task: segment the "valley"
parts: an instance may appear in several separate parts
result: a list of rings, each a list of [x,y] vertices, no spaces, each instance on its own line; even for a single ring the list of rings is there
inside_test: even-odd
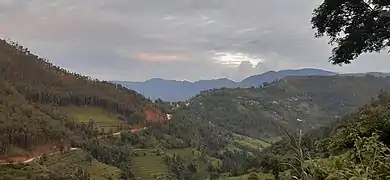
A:
[[[2,25],[0,32],[0,180],[386,180],[390,179],[390,77],[388,59],[390,43],[390,0],[258,1],[208,0],[124,1],[20,1],[0,0],[0,21]]]
[[[302,131],[300,142],[291,147],[302,149],[301,145],[316,158],[321,166],[327,166],[326,154],[334,154],[334,158],[349,158],[340,154],[336,149],[345,154],[354,142],[345,134],[366,135],[379,128],[386,122],[368,123],[363,119],[383,113],[379,119],[386,119],[388,96],[385,92],[390,90],[390,78],[385,76],[362,75],[356,76],[333,75],[329,76],[292,76],[251,88],[223,88],[204,91],[186,101],[170,102],[159,100],[151,101],[140,94],[116,84],[95,80],[63,70],[36,56],[17,44],[1,41],[0,46],[0,84],[0,132],[0,179],[140,179],[144,180],[161,179],[195,180],[214,179],[273,179],[293,173],[287,166],[281,166],[282,162],[297,163],[289,157],[295,153],[288,144],[295,141],[295,135]],[[364,128],[353,131],[343,126],[351,127],[349,123]],[[323,144],[322,149],[313,145],[313,142]],[[310,163],[305,156],[301,162]],[[337,141],[329,141],[331,137],[336,137]],[[364,118],[357,121],[354,115]],[[386,134],[382,134],[381,138],[386,139]]]

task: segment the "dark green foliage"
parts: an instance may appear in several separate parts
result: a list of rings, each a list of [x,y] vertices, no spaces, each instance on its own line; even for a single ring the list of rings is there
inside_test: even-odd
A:
[[[260,165],[262,168],[263,172],[267,172],[274,175],[277,180],[279,179],[279,173],[280,173],[282,169],[281,168],[281,163],[278,157],[273,154],[269,153],[263,155],[260,161]]]
[[[91,154],[94,158],[106,164],[121,168],[121,166],[125,163],[130,163],[130,159],[132,155],[132,148],[130,144],[126,144],[117,140],[113,139],[96,139],[88,142],[85,147]]]
[[[314,12],[312,20],[313,28],[317,30],[316,36],[319,37],[326,35],[330,37],[330,43],[334,43],[338,45],[333,49],[333,54],[330,60],[333,64],[349,64],[353,60],[357,58],[360,54],[368,52],[378,52],[390,46],[390,14],[389,10],[390,4],[389,0],[325,0]]]
[[[390,113],[389,109],[390,105],[390,97],[386,92],[382,92],[374,102],[370,104],[365,106],[355,113],[350,116],[345,117],[342,122],[334,126],[332,130],[327,133],[328,138],[322,139],[321,144],[317,146],[324,146],[328,147],[328,151],[335,153],[339,153],[349,149],[353,148],[356,139],[363,137],[370,137],[373,133],[377,133],[379,136],[379,140],[387,145],[390,145],[390,123],[388,119],[390,119]]]
[[[187,165],[187,162],[184,157],[176,154],[173,154],[173,156],[167,156],[165,157],[165,161],[169,167],[170,172],[175,179],[180,180],[193,180],[194,178],[195,173],[193,167],[191,167],[191,164]]]
[[[386,92],[381,92],[375,100],[361,108],[356,112],[346,116],[326,128],[322,128],[309,132],[304,136],[299,136],[299,141],[296,141],[294,136],[289,134],[285,140],[281,141],[262,153],[268,153],[272,152],[277,153],[277,159],[282,165],[286,164],[289,166],[282,166],[282,171],[285,171],[283,179],[292,179],[293,175],[301,179],[319,179],[366,179],[389,179],[389,162],[390,157],[389,142],[390,127],[388,119],[390,119],[390,97]],[[269,167],[270,158],[263,158],[261,162],[263,167]]]
[[[217,158],[222,160],[222,166],[220,172],[227,172],[231,173],[232,176],[239,176],[247,173],[247,169],[248,170],[254,167],[258,167],[258,159],[251,155],[247,152],[243,151],[244,152],[233,152],[227,151],[222,154],[220,154],[216,156]]]

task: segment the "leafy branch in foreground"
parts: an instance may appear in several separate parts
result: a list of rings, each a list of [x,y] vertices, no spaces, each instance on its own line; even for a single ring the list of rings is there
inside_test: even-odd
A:
[[[363,53],[379,52],[390,46],[390,10],[390,1],[386,0],[325,0],[319,7],[314,10],[313,17],[311,21],[313,28],[317,30],[316,37],[321,37],[325,35],[330,36],[330,44],[338,44],[333,50],[333,54],[330,60],[333,64],[349,64],[353,60]]]

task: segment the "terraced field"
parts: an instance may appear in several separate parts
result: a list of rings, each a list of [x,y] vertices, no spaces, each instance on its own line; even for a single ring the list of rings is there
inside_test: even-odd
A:
[[[129,125],[128,125],[123,121],[117,117],[108,113],[102,109],[92,108],[67,107],[62,109],[62,111],[67,112],[68,115],[73,118],[78,122],[82,122],[87,123],[91,120],[93,120],[96,125],[96,127],[99,131],[110,132],[110,131],[115,132],[119,131],[119,127],[125,128],[129,128]]]
[[[132,158],[132,170],[135,174],[137,178],[137,179],[146,180],[154,180],[158,178],[156,177],[166,177],[168,174],[168,168],[163,159],[163,155],[160,155],[160,156],[153,152],[153,150],[147,149],[135,149],[136,156]]]
[[[58,154],[46,157],[44,161],[40,160],[36,160],[39,162],[40,161],[42,165],[47,167],[52,170],[56,172],[70,173],[75,171],[78,167],[86,170],[90,174],[92,179],[99,180],[105,180],[111,177],[114,180],[119,178],[120,171],[118,168],[101,163],[89,156],[87,152],[80,150],[71,151],[63,154]]]
[[[67,175],[75,173],[78,169],[82,169],[87,171],[91,176],[92,179],[97,180],[108,180],[106,179],[119,180],[120,171],[119,169],[99,162],[91,157],[89,157],[87,152],[80,150],[76,150],[68,152],[56,154],[49,156],[43,157],[28,164],[24,164],[4,165],[0,166],[0,174],[5,175],[0,178],[0,180],[7,179],[12,180],[16,180],[35,179],[35,175],[48,175],[50,171],[59,174],[65,174]]]
[[[243,146],[256,150],[262,150],[270,146],[271,146],[271,144],[262,140],[249,137],[237,134],[234,134],[234,142],[238,144],[239,145]]]

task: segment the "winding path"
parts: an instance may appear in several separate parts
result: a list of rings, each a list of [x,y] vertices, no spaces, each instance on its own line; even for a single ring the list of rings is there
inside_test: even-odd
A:
[[[26,156],[21,156],[9,157],[9,159],[3,160],[0,159],[0,165],[17,164],[26,164],[38,159],[42,157],[43,156],[42,152],[41,154],[35,156],[28,159],[24,159],[25,157]],[[127,131],[122,131],[110,134],[104,135],[97,137],[99,139],[104,138],[110,136],[119,136],[123,133],[125,132],[132,133],[136,133],[147,129],[147,127],[140,127],[142,128],[137,128],[131,129]],[[74,151],[80,149],[80,148],[71,147],[68,151]],[[57,151],[49,154],[46,154],[50,156],[56,154],[61,153],[61,151]],[[11,160],[13,159],[18,159],[16,160]],[[13,162],[8,162],[11,161]]]

